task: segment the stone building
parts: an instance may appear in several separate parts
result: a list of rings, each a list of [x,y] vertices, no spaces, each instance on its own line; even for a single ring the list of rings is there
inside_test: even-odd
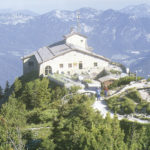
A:
[[[103,70],[105,68],[110,64],[110,60],[93,52],[91,47],[88,46],[87,41],[87,37],[79,33],[73,31],[66,35],[65,35],[63,40],[55,43],[49,46],[41,48],[27,56],[22,57],[23,65],[23,74],[25,74],[35,70],[36,71],[38,71],[40,77],[41,76],[46,76],[50,74],[56,73],[61,74],[77,74],[99,72]]]

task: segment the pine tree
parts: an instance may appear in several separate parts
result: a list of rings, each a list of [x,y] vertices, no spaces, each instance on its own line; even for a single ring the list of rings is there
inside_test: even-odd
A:
[[[3,97],[3,90],[1,86],[0,87],[0,99],[4,98]]]
[[[20,80],[18,78],[15,80],[14,87],[14,91],[17,92],[22,88],[22,84]]]
[[[120,127],[120,123],[118,119],[118,117],[115,113],[112,123],[112,130],[113,144],[113,149],[123,149],[121,150],[125,149],[123,150],[127,149],[125,148],[125,144],[123,140],[124,138],[124,134]]]
[[[22,97],[21,98],[26,105],[27,109],[30,109],[43,107],[43,108],[48,106],[48,104],[50,101],[50,90],[48,86],[49,85],[49,81],[48,79],[44,79],[40,80],[38,79],[32,82],[27,83],[24,90],[22,94]]]
[[[4,149],[3,146],[5,143],[10,145],[15,149],[19,150],[23,150],[24,144],[23,144],[21,128],[25,126],[26,122],[26,114],[25,105],[24,105],[12,96],[10,96],[8,100],[9,101],[4,104],[3,104],[1,109],[0,112],[1,112],[0,119],[0,150],[2,145],[2,149]]]
[[[10,86],[8,81],[6,81],[6,87],[5,85],[4,95],[7,96],[8,96],[8,91],[9,93]]]

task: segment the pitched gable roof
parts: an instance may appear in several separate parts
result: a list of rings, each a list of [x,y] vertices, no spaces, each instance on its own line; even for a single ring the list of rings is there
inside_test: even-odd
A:
[[[88,37],[77,32],[72,32],[66,35],[64,35],[64,37],[65,39],[70,37],[74,35],[78,35],[83,37],[86,38]]]
[[[65,44],[55,44],[55,46],[49,45],[51,46],[41,48],[38,50],[34,52],[29,55],[23,57],[22,59],[25,59],[30,57],[34,55],[35,55],[36,58],[39,64],[43,62],[45,62],[53,58],[53,57],[57,57],[56,56],[61,54],[67,51],[71,50],[71,48]]]
[[[66,43],[66,42],[65,38],[64,40],[59,41],[52,44],[48,46],[49,48],[52,47],[64,44]]]
[[[65,39],[61,41],[60,41],[46,47],[41,48],[38,50],[34,52],[29,55],[25,56],[22,58],[23,60],[32,56],[35,55],[36,58],[39,64],[43,63],[44,62],[48,61],[54,58],[69,52],[74,51],[78,51],[78,52],[86,54],[94,57],[99,58],[108,62],[110,62],[110,60],[104,57],[94,53],[90,51],[88,50],[90,49],[84,49],[80,47],[78,47],[74,45],[67,45],[66,43],[66,39]],[[71,36],[75,34],[77,34],[86,38],[86,37],[78,33],[72,32],[74,33],[71,33],[67,35],[66,34],[66,38]]]

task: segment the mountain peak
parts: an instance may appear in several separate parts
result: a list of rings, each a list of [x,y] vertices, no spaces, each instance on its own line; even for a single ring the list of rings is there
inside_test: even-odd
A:
[[[136,15],[138,17],[149,17],[150,15],[150,5],[146,4],[142,3],[144,4],[136,5],[128,6],[120,10],[122,12],[127,14]]]
[[[38,14],[32,11],[28,10],[20,10],[6,9],[0,9],[0,14],[5,14],[3,15],[8,14],[10,15],[15,14],[20,14],[28,16],[37,16]]]

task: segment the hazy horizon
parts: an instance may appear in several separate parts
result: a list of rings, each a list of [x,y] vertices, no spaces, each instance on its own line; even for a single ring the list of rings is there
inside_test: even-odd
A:
[[[46,13],[46,12],[58,9],[59,10],[75,10],[79,9],[83,7],[88,7],[93,8],[99,10],[113,9],[118,10],[131,5],[147,4],[150,5],[150,0],[136,0],[132,1],[126,0],[54,0],[56,1],[48,0],[12,0],[6,0],[2,2],[1,3],[0,8],[1,9],[11,9],[15,11],[16,10],[29,10],[39,14]]]

